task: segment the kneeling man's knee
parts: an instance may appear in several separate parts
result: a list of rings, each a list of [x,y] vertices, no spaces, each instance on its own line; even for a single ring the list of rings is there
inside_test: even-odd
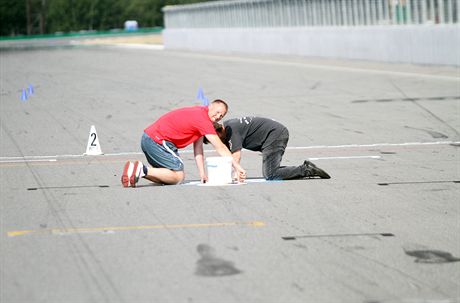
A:
[[[176,171],[175,178],[176,176],[175,184],[179,184],[180,183],[185,179],[185,175],[184,171]]]

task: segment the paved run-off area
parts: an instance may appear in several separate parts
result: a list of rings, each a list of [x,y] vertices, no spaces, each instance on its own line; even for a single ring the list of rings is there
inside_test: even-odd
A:
[[[86,44],[51,48],[38,47],[5,49],[0,52],[1,67],[0,232],[0,302],[382,302],[458,302],[460,298],[460,156],[460,78],[458,70],[447,67],[425,67],[293,58],[200,53]],[[276,182],[253,182],[239,186],[210,187],[198,186],[156,186],[142,179],[138,188],[122,188],[119,178],[124,162],[129,159],[145,160],[139,147],[142,130],[162,114],[174,108],[199,104],[196,95],[200,86],[209,99],[222,98],[231,105],[227,118],[245,115],[259,115],[274,118],[289,127],[291,139],[282,163],[295,166],[308,158],[332,175],[332,179]],[[243,150],[243,164],[251,180],[261,178],[261,156],[255,153]],[[104,156],[84,156],[91,124],[95,126]],[[182,152],[186,168],[186,182],[197,181],[198,175],[190,148]]]

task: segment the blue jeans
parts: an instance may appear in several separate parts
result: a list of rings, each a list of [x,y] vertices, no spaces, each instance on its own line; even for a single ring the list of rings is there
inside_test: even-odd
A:
[[[289,133],[287,128],[285,128],[272,144],[262,150],[263,162],[263,175],[265,179],[270,180],[280,180],[299,179],[304,177],[305,173],[302,165],[298,166],[281,166],[281,162],[289,139]]]
[[[141,147],[147,159],[148,163],[154,167],[159,168],[166,168],[170,169],[174,171],[184,171],[184,165],[179,155],[177,147],[172,143],[167,141],[163,141],[163,145],[159,144],[153,140],[146,134],[144,133],[141,140]]]

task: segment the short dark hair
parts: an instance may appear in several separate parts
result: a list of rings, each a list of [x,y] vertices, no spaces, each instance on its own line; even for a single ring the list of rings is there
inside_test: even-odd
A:
[[[218,136],[223,143],[228,147],[228,144],[227,133],[225,129],[224,125],[217,122],[213,122],[214,129],[215,129]],[[208,144],[209,142],[205,136],[203,136],[203,142],[204,144]]]

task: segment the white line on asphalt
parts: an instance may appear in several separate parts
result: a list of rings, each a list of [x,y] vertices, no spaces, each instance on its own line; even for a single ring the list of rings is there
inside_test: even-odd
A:
[[[435,142],[417,142],[395,143],[358,144],[342,145],[321,145],[315,146],[293,147],[287,147],[288,150],[324,149],[342,149],[357,148],[380,147],[391,147],[422,146],[445,145],[460,145],[460,141],[437,141]],[[0,157],[0,163],[30,162],[35,161],[57,161],[57,159],[79,158],[90,157],[101,157],[122,156],[143,155],[143,152],[122,152],[118,153],[108,153],[101,155],[93,156],[89,156],[82,154],[69,154],[50,156],[27,156],[5,157]],[[378,157],[380,156],[350,156],[348,157],[334,157],[314,158],[310,158],[311,160],[334,159],[345,159]],[[188,149],[180,152],[182,153],[193,153],[193,150]],[[203,150],[206,152],[215,152],[215,150]]]
[[[395,143],[387,143],[365,144],[359,144],[337,145],[328,145],[330,146],[324,145],[315,146],[299,147],[287,147],[287,149],[324,149],[347,148],[351,148],[374,147],[384,147],[407,146],[422,146],[437,145],[441,145],[460,144],[460,141],[437,141],[435,142],[417,142]]]
[[[242,62],[284,66],[290,66],[307,68],[324,70],[328,70],[344,72],[366,73],[382,75],[391,75],[395,76],[412,77],[424,78],[440,80],[454,81],[458,82],[460,81],[460,77],[453,75],[452,76],[446,75],[440,75],[425,73],[395,71],[366,68],[359,68],[342,66],[323,64],[306,63],[300,62],[279,61],[270,59],[239,57],[234,55],[230,56],[213,54],[187,53],[175,53],[176,56],[180,56],[197,57],[221,60],[228,62],[230,61],[237,62]]]
[[[325,157],[307,158],[310,160],[327,160],[344,159],[379,159],[382,157],[380,156],[341,156],[339,157]]]
[[[1,160],[0,163],[16,163],[33,162],[57,162],[57,159],[55,158],[52,158],[48,159],[27,159],[9,160]]]
[[[164,46],[163,45],[153,44],[139,44],[119,43],[114,43],[112,44],[106,44],[106,46],[123,48],[132,49],[139,49],[158,50],[164,50]]]

